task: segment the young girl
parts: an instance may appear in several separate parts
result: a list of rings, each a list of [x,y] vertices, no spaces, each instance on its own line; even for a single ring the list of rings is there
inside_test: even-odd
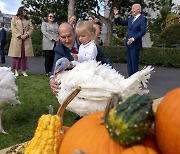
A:
[[[81,43],[78,54],[73,54],[72,52],[72,55],[74,59],[74,61],[72,61],[73,66],[77,65],[79,63],[90,60],[95,60],[97,55],[97,49],[95,41],[96,37],[96,30],[91,22],[87,21],[81,21],[77,23],[76,28],[75,30],[80,43]]]

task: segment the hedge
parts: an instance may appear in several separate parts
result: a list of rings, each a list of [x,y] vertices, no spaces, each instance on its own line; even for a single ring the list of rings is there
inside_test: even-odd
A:
[[[156,65],[169,67],[173,67],[180,68],[180,48],[157,48],[153,47],[149,48],[146,47],[142,49],[140,53],[139,62],[140,64],[149,65]],[[104,51],[109,58],[111,62],[118,63],[126,63],[126,48],[123,46],[116,47],[102,46],[103,51]]]
[[[169,48],[174,44],[178,44],[179,46],[180,42],[180,23],[176,23],[176,24],[171,25],[163,30],[158,39],[157,40],[156,44],[155,42],[156,46],[158,44],[163,44],[166,46],[164,47],[169,47]]]

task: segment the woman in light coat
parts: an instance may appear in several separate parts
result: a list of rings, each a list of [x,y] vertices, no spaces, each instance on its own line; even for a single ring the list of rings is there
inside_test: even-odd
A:
[[[10,45],[8,55],[9,56],[13,58],[13,62],[12,67],[15,71],[15,75],[18,76],[18,70],[21,69],[22,71],[23,76],[28,76],[26,73],[27,68],[28,70],[27,57],[29,57],[34,56],[33,51],[31,37],[31,35],[33,31],[33,26],[31,21],[28,17],[27,15],[27,11],[23,6],[19,8],[17,14],[12,18],[11,23],[12,36]]]
[[[49,75],[52,69],[54,58],[55,53],[54,52],[54,47],[56,46],[56,42],[60,41],[59,40],[58,31],[58,24],[54,21],[55,17],[54,19],[54,14],[52,13],[48,13],[47,18],[47,22],[42,22],[41,29],[41,30],[43,34],[42,47],[45,53],[45,66],[46,76],[50,76]]]

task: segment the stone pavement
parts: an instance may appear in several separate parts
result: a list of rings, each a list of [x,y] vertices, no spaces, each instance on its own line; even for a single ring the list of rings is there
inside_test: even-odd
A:
[[[151,74],[151,77],[148,84],[148,89],[150,90],[150,94],[157,97],[161,97],[163,96],[169,91],[177,87],[180,87],[180,68],[175,68],[169,67],[171,68],[155,66],[154,69],[155,72]],[[31,58],[28,58],[29,71],[34,73],[41,74],[45,74],[44,65],[44,57],[35,57]],[[113,64],[114,68],[124,76],[127,78],[127,68],[126,64],[122,64],[116,63],[118,64]],[[4,64],[0,64],[0,66],[6,66],[11,67],[11,58],[10,58],[6,56],[6,63]],[[140,70],[141,69],[145,66],[140,66]]]

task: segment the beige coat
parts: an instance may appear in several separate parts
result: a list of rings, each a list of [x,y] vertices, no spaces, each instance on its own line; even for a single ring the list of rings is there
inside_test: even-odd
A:
[[[11,41],[9,49],[8,56],[13,57],[21,57],[21,49],[22,41],[20,37],[23,33],[22,23],[19,17],[15,16],[14,16],[11,21],[11,25],[12,35]],[[32,46],[31,35],[33,31],[33,26],[31,20],[25,20],[24,23],[24,34],[29,34],[27,35],[29,36],[25,41],[25,56],[27,57],[34,56],[33,50]]]

